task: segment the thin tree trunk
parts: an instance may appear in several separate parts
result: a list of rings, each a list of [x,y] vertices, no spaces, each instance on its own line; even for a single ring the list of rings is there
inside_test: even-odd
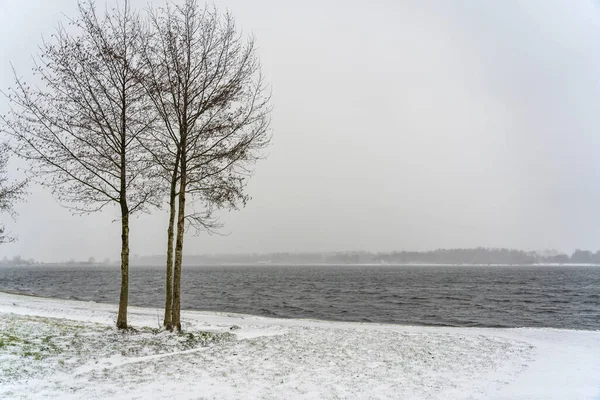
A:
[[[170,207],[168,234],[168,236],[166,270],[166,294],[164,320],[164,327],[170,331],[173,330],[172,316],[173,294],[173,251],[174,229],[176,210],[176,193],[177,173],[179,166],[179,156],[177,156],[171,182],[170,195],[169,201]]]
[[[120,174],[120,187],[119,200],[121,211],[121,230],[122,245],[121,252],[121,285],[117,325],[117,329],[127,329],[128,286],[129,252],[129,211],[127,201],[127,181],[126,154],[125,156],[127,135],[126,128],[126,89],[124,83],[121,89],[121,113]]]
[[[166,265],[166,292],[164,316],[164,327],[171,331],[173,330],[172,321],[173,284],[173,243],[174,235],[175,209],[175,196],[171,196],[170,201],[170,212],[168,232],[167,258]]]
[[[128,280],[129,258],[129,212],[126,201],[121,201],[122,219],[122,232],[121,236],[122,240],[121,261],[121,286],[119,306],[117,322],[117,329],[127,329],[127,317],[128,295]]]
[[[181,303],[180,291],[182,264],[183,245],[185,217],[185,201],[186,179],[186,169],[185,152],[182,150],[181,158],[180,181],[178,209],[177,234],[176,240],[174,269],[173,286],[173,296],[172,323],[177,330],[177,331],[181,331],[180,313]],[[182,149],[185,147],[185,141],[182,141]]]

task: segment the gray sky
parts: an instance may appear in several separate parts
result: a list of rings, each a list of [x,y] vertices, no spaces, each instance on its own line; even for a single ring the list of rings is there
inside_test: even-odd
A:
[[[228,7],[243,30],[256,36],[265,74],[273,89],[273,140],[268,159],[259,163],[247,189],[254,199],[243,211],[223,214],[226,236],[187,236],[184,250],[186,254],[240,252],[421,249],[483,246],[570,250],[576,247],[600,249],[600,6],[592,0],[421,1],[319,1],[233,0],[215,2],[220,8]],[[18,205],[19,219],[6,223],[19,238],[18,243],[0,246],[0,256],[20,255],[45,260],[118,257],[120,236],[117,209],[91,216],[71,216],[43,189],[33,187],[26,203]],[[74,16],[76,0],[0,0],[0,88],[11,85],[10,60],[25,75],[41,36],[50,34],[63,13]],[[131,231],[131,254],[163,254],[166,238],[166,211],[134,218]],[[132,3],[143,8],[148,1],[137,0]],[[0,100],[0,112],[7,106]]]

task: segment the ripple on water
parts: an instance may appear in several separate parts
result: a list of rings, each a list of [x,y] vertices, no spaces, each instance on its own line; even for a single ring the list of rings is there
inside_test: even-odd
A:
[[[246,313],[275,317],[298,318],[306,317],[350,321],[433,325],[440,326],[474,326],[505,327],[538,326],[575,329],[600,329],[600,267],[507,267],[329,266],[325,267],[313,266],[281,267],[271,266],[186,267],[182,287],[184,309],[213,310]],[[116,303],[119,298],[120,271],[117,267],[76,269],[69,267],[0,268],[0,289],[43,296]],[[163,268],[131,268],[130,305],[162,307],[164,303]]]

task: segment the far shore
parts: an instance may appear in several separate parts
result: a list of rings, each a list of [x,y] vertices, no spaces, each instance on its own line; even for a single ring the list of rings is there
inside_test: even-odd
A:
[[[600,267],[600,264],[594,263],[544,263],[522,264],[504,264],[458,263],[454,264],[448,263],[354,263],[283,263],[258,262],[260,263],[224,263],[202,264],[188,264],[184,263],[183,267],[199,268],[206,267],[314,267],[340,267],[345,266],[368,267]],[[0,264],[0,268],[54,267],[78,268],[103,267],[119,267],[121,264],[113,263],[106,264],[100,263],[83,263],[54,262],[52,263],[46,263],[24,264],[14,265]],[[131,264],[129,268],[157,268],[164,267],[164,264]]]

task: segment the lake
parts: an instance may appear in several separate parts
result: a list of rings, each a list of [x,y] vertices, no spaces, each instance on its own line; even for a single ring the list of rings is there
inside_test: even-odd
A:
[[[342,321],[353,321],[421,325],[497,327],[547,327],[592,330],[600,329],[600,267],[588,266],[363,266],[352,265],[334,266],[295,266],[256,265],[252,266],[184,266],[182,280],[182,309],[224,311],[285,318],[311,318]],[[38,267],[0,268],[0,289],[42,296],[112,303],[118,303],[120,276],[119,267]],[[130,272],[130,306],[164,307],[164,271],[162,267],[133,267]]]

